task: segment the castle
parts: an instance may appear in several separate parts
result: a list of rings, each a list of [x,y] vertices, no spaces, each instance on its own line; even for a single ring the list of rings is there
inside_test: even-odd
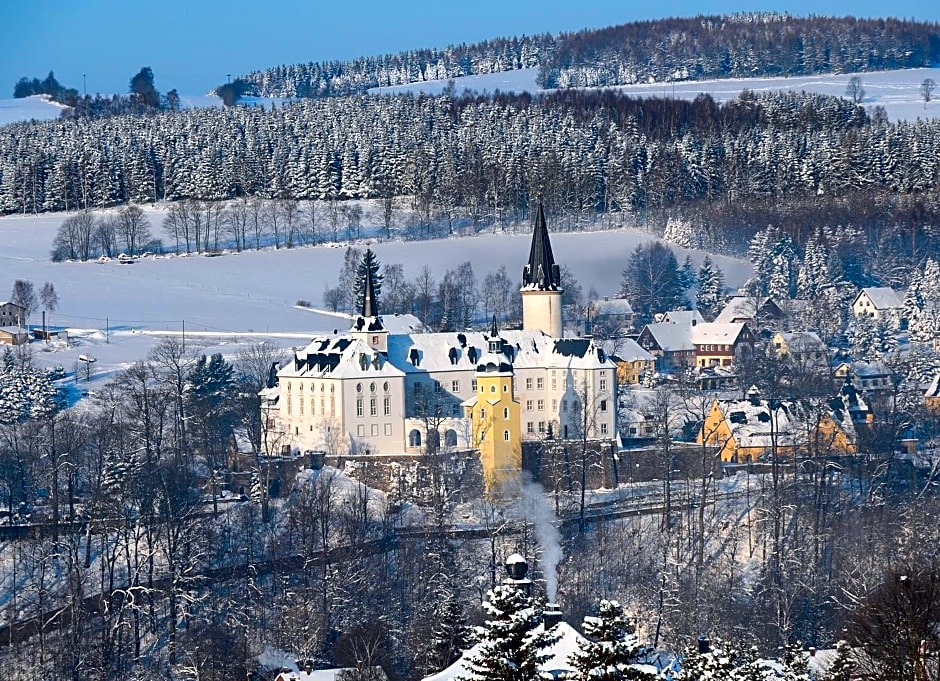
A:
[[[495,317],[488,332],[390,333],[383,324],[371,271],[366,277],[362,305],[351,329],[345,334],[317,337],[276,372],[270,387],[262,391],[262,416],[266,425],[266,450],[317,450],[335,454],[349,451],[383,454],[401,454],[460,449],[479,449],[487,485],[497,484],[520,469],[523,440],[611,438],[616,437],[617,366],[591,338],[564,338],[559,266],[555,263],[540,197],[529,255],[522,276],[523,330],[499,330]]]

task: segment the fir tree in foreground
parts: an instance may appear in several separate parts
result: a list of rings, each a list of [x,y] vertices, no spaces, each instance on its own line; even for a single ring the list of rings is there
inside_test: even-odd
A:
[[[634,666],[646,651],[634,633],[621,605],[616,601],[600,600],[598,616],[586,616],[583,621],[582,629],[587,641],[571,656],[570,660],[576,671],[573,677],[574,681],[615,681],[629,679],[652,681],[656,676]]]
[[[541,627],[542,617],[533,598],[512,585],[499,585],[489,591],[483,606],[488,617],[477,651],[468,662],[468,676],[458,677],[458,681],[532,681],[543,677],[538,667],[551,657],[543,651],[558,639]]]

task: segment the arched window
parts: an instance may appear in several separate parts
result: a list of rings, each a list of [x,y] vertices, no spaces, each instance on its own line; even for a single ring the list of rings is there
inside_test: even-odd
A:
[[[421,440],[422,440],[420,431],[416,429],[412,429],[409,433],[408,439],[409,447],[421,447]]]
[[[510,419],[509,418],[509,412],[508,408],[504,408],[503,413],[503,418],[506,420]]]
[[[448,429],[445,433],[445,447],[457,447],[457,432],[453,429]]]
[[[509,430],[505,430],[504,433],[504,441],[509,442],[510,440],[510,432]]]
[[[491,385],[491,393],[495,393],[496,391],[496,387],[495,385]]]

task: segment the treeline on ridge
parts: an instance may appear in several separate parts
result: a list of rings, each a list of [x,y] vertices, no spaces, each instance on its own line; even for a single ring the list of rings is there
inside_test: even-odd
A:
[[[595,87],[637,83],[762,76],[788,76],[925,67],[940,61],[940,28],[937,24],[893,19],[862,19],[851,17],[798,17],[777,13],[750,13],[725,16],[702,16],[645,21],[570,33],[503,38],[436,49],[420,49],[352,60],[286,65],[255,71],[242,77],[250,86],[247,95],[311,98],[363,93],[372,88],[539,67],[538,84],[545,88]]]

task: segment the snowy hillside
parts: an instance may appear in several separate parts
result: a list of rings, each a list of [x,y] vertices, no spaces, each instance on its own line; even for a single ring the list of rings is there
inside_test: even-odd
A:
[[[634,97],[673,97],[692,100],[701,93],[710,94],[716,101],[723,102],[736,98],[742,90],[747,89],[757,92],[774,91],[804,91],[841,97],[845,95],[846,84],[854,74],[861,78],[866,93],[862,103],[867,107],[884,106],[890,120],[914,120],[921,118],[940,116],[940,103],[935,99],[925,107],[919,91],[920,85],[926,77],[940,83],[940,68],[898,70],[852,74],[832,74],[787,78],[757,78],[698,81],[622,86],[614,88]],[[412,93],[440,94],[452,81],[457,94],[467,89],[477,92],[542,92],[536,83],[537,67],[507,72],[463,77],[457,79],[432,81],[370,90],[371,94]]]
[[[58,118],[65,107],[62,105],[52,101],[46,95],[37,95],[18,99],[0,99],[0,126],[19,121],[30,120],[48,120]]]
[[[46,281],[53,282],[62,300],[50,323],[84,331],[82,344],[97,346],[93,352],[99,360],[97,370],[142,358],[157,339],[147,334],[158,332],[182,332],[184,319],[187,337],[205,336],[207,341],[228,343],[272,337],[279,345],[301,345],[311,334],[345,331],[350,324],[345,317],[295,307],[297,299],[309,300],[318,308],[325,288],[334,285],[343,262],[344,248],[321,247],[255,251],[210,258],[201,256],[144,258],[131,265],[85,262],[51,263],[48,249],[65,215],[60,213],[37,216],[12,216],[0,218],[0,273],[0,300],[5,298],[15,279],[29,279],[39,286]],[[403,263],[406,277],[415,278],[426,263],[437,279],[466,259],[472,261],[478,280],[504,265],[512,277],[520,272],[530,244],[528,234],[489,234],[480,236],[417,242],[396,241],[372,245],[382,263]],[[653,237],[643,232],[621,229],[612,231],[553,234],[552,239],[557,261],[570,267],[586,292],[593,287],[602,295],[615,294],[630,250]],[[749,264],[731,258],[712,256],[725,271],[728,286],[737,287],[750,275]],[[68,369],[83,351],[81,346],[39,357],[43,364],[61,364]],[[156,233],[163,219],[163,209],[145,209]],[[111,344],[104,344],[106,323],[111,328]],[[705,254],[691,251],[697,265]],[[675,248],[680,262],[685,256],[684,249]]]

